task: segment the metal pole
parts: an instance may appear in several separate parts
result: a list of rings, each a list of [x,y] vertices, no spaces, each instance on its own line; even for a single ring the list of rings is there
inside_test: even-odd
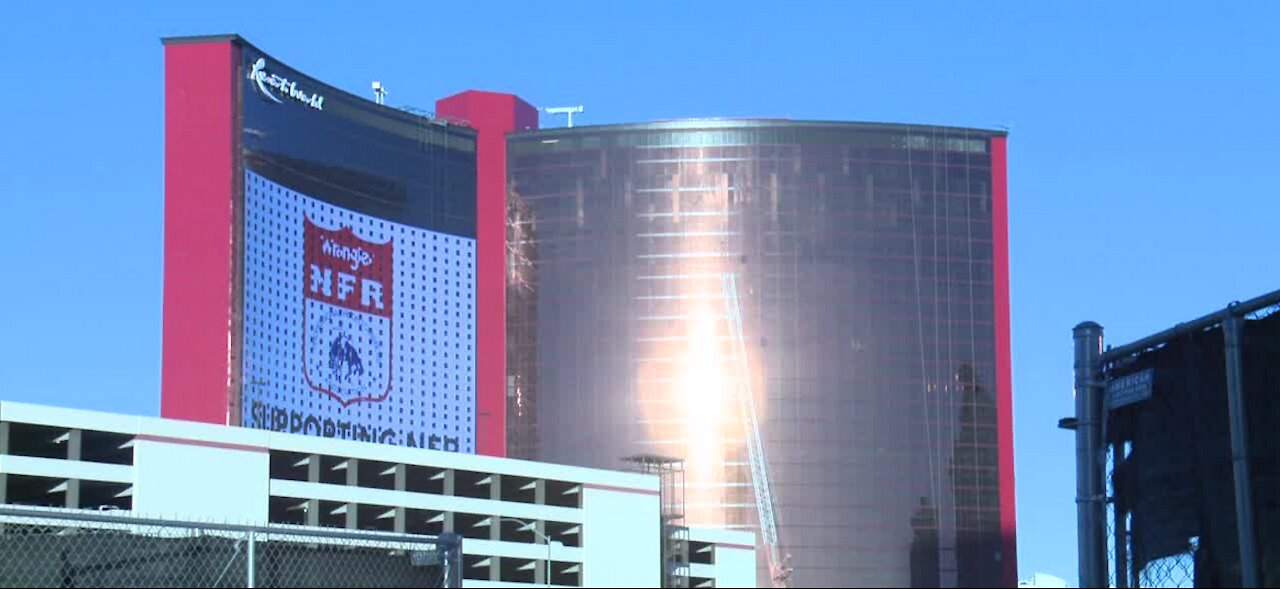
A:
[[[1077,426],[1076,433],[1078,552],[1080,586],[1086,588],[1107,586],[1105,543],[1105,493],[1103,485],[1104,469],[1104,448],[1101,443],[1102,391],[1101,361],[1103,328],[1095,322],[1083,322],[1073,329],[1074,344],[1075,396]]]
[[[459,578],[462,568],[462,537],[455,533],[446,533],[438,536],[437,549],[441,553],[442,581],[442,586],[451,588],[462,587]]]
[[[1117,497],[1112,506],[1114,525],[1115,587],[1122,589],[1129,587],[1128,580],[1128,536],[1127,523],[1125,517],[1125,511],[1120,508]],[[1112,445],[1112,473],[1117,469],[1124,458],[1123,446],[1124,442],[1118,441]]]
[[[248,534],[247,571],[247,587],[251,589],[255,588],[256,578],[256,541],[254,531],[250,530]]]
[[[464,562],[463,537],[455,534],[454,538],[453,553],[454,557],[450,572],[451,587],[456,588],[461,588]]]
[[[1260,588],[1255,540],[1250,468],[1248,460],[1247,411],[1243,389],[1242,342],[1243,318],[1232,311],[1223,321],[1231,449],[1233,458],[1235,499],[1242,588]]]

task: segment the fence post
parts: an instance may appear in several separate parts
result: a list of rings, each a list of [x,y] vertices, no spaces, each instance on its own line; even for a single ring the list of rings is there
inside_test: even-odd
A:
[[[1103,327],[1093,322],[1084,322],[1073,328],[1076,420],[1077,506],[1079,576],[1080,587],[1107,587],[1104,471],[1105,467],[1101,432],[1103,379],[1101,361]]]
[[[256,587],[256,539],[254,530],[247,531],[248,539],[247,564],[247,588],[252,589]]]
[[[463,564],[462,551],[462,537],[455,533],[446,532],[437,537],[437,550],[440,555],[439,560],[441,564],[443,577],[442,587],[460,588],[462,584],[462,568]]]
[[[1243,319],[1230,307],[1222,325],[1224,335],[1230,440],[1233,460],[1235,501],[1242,588],[1260,588],[1255,540],[1250,466],[1248,461],[1247,410],[1243,387],[1243,369],[1241,356]]]
[[[1122,510],[1117,497],[1117,501],[1113,501],[1111,505],[1113,516],[1113,534],[1115,566],[1115,587],[1125,589],[1129,587],[1128,569],[1129,565],[1128,544],[1128,534],[1127,523],[1124,510]],[[1124,442],[1118,441],[1112,445],[1112,472],[1119,468],[1121,461],[1125,459],[1124,452]]]

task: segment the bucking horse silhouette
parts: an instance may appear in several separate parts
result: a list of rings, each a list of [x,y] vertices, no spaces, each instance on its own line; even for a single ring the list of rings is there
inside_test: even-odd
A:
[[[329,369],[334,377],[341,380],[348,380],[353,375],[358,376],[363,375],[364,370],[362,361],[356,348],[352,345],[350,336],[346,334],[338,334],[331,343],[329,354]]]

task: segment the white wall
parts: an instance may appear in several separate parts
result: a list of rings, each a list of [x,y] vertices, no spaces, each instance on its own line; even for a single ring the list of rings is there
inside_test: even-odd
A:
[[[134,458],[135,465],[134,512],[145,517],[165,517],[202,522],[242,524],[265,524],[268,520],[269,457],[268,452],[146,440],[136,440]]]
[[[689,537],[691,541],[715,544],[714,565],[691,565],[691,576],[714,577],[717,587],[757,587],[757,564],[756,535],[750,531],[694,526],[689,529]]]
[[[134,434],[134,465],[128,466],[10,456],[0,457],[0,470],[72,478],[133,482],[133,512],[139,516],[222,523],[265,524],[269,518],[269,497],[274,489],[279,495],[496,515],[582,524],[582,547],[557,548],[556,560],[582,563],[584,587],[660,587],[660,505],[657,476],[636,473],[598,470],[505,459],[395,447],[172,420],[131,417],[2,402],[0,410],[4,420]],[[572,482],[581,485],[581,509],[291,481],[270,481],[270,449],[351,457]],[[546,549],[540,545],[475,540],[465,543],[467,553],[539,560]],[[752,534],[722,530],[698,530],[691,537],[717,542],[750,546],[754,543]],[[749,575],[754,568],[752,550],[737,550],[741,554],[724,556]],[[735,583],[736,573],[722,575],[708,570],[704,576],[715,576],[720,583]],[[468,586],[512,586],[507,583],[467,581]]]
[[[584,527],[583,534],[583,587],[660,587],[661,574],[660,563],[660,508],[658,492],[642,493],[592,488],[588,486],[583,491]]]
[[[721,546],[717,545],[715,552],[715,584],[717,588],[726,587],[747,588],[756,586],[756,556],[754,548]]]

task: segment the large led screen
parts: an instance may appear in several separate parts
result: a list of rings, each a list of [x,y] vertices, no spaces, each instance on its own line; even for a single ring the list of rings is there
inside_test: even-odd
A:
[[[240,325],[239,421],[241,425],[268,430],[468,453],[475,453],[475,306],[474,137],[426,119],[351,96],[307,78],[246,46],[241,64],[242,154]]]

